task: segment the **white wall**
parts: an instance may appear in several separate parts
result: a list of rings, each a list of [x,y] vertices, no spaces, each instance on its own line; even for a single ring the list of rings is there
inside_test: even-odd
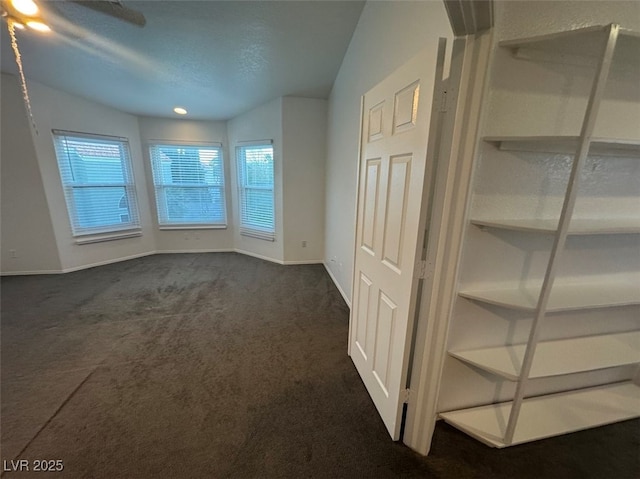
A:
[[[283,113],[283,153],[284,241],[284,255],[285,263],[296,262],[322,261],[324,253],[324,211],[325,199],[324,195],[325,181],[324,167],[326,155],[327,100],[292,97],[284,97],[282,101]],[[304,240],[307,246],[302,246]]]
[[[2,142],[2,273],[49,272],[67,271],[157,252],[238,251],[282,263],[322,262],[324,233],[324,162],[325,158],[327,102],[323,100],[291,97],[277,99],[229,121],[192,121],[185,119],[138,118],[34,82],[29,82],[31,101],[39,133],[32,136],[16,77],[3,75],[2,117],[5,121]],[[124,137],[129,138],[143,236],[97,243],[78,245],[73,239],[52,139],[51,129],[66,130]],[[152,175],[147,144],[152,140],[222,143],[225,166],[228,228],[223,229],[159,230],[157,222]],[[238,213],[235,162],[235,147],[239,141],[273,139],[275,168],[276,241],[270,242],[240,235],[237,226]],[[284,123],[288,131],[283,140]]]
[[[335,82],[329,101],[326,177],[325,248],[324,258],[328,269],[347,298],[351,296],[355,225],[355,212],[361,96],[413,56],[426,45],[429,39],[443,37],[452,38],[451,27],[442,1],[370,1],[365,6]]]
[[[28,82],[33,112],[39,133],[33,137],[36,152],[57,244],[62,270],[68,270],[146,254],[155,250],[154,233],[152,226],[140,140],[140,134],[136,117],[70,94],[55,90],[35,82]],[[56,129],[115,136],[128,138],[136,187],[143,236],[105,242],[77,245],[73,237],[61,182],[51,133],[52,129]]]
[[[273,140],[275,176],[274,180],[275,196],[275,242],[240,235],[238,227],[234,228],[234,245],[237,250],[260,257],[279,262],[284,262],[283,209],[283,190],[282,177],[283,165],[282,156],[283,152],[282,129],[282,97],[260,106],[229,121],[227,127],[230,153],[233,157],[231,164],[231,175],[236,178],[235,148],[240,141]],[[237,188],[233,188],[232,194],[233,212],[233,217],[238,219],[238,199]]]
[[[17,79],[13,76],[2,74],[0,102],[2,134],[0,138],[1,179],[1,214],[2,221],[0,245],[1,254],[0,265],[2,273],[32,272],[39,271],[57,271],[61,268],[51,219],[31,135],[31,128]]]
[[[233,226],[234,216],[232,212],[231,195],[232,185],[236,183],[231,175],[230,163],[234,161],[233,150],[228,146],[226,122],[222,121],[196,121],[184,119],[165,119],[145,117],[140,117],[139,122],[140,132],[147,183],[148,196],[151,205],[152,219],[155,238],[156,250],[160,252],[217,251],[228,251],[233,250]],[[183,141],[187,143],[208,142],[221,142],[223,149],[223,155],[227,213],[227,229],[158,230],[158,226],[152,175],[148,145],[151,140],[160,140]]]

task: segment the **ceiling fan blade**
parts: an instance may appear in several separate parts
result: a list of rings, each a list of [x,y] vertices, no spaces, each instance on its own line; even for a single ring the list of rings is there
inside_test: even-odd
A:
[[[44,17],[47,23],[56,32],[70,38],[79,39],[86,37],[86,30],[83,29],[78,25],[68,20],[61,6],[64,2],[50,0],[52,1],[41,2],[40,5],[44,11]]]
[[[71,0],[75,3],[92,9],[141,27],[146,24],[146,20],[142,13],[124,6],[121,2],[117,1],[85,0]]]

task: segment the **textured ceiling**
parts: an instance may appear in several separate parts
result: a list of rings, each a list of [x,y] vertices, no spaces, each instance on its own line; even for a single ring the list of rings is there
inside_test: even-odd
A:
[[[364,3],[359,1],[271,1],[163,1],[123,2],[127,6],[142,12],[148,21],[143,29],[69,2],[52,2],[45,5],[47,20],[56,32],[47,35],[26,31],[17,31],[26,77],[58,89],[76,94],[133,114],[164,117],[176,116],[171,110],[177,105],[185,107],[191,119],[228,119],[277,97],[288,95],[327,98],[359,18]],[[17,71],[4,21],[0,42],[2,71],[12,73]],[[64,15],[55,14],[50,5],[54,6]]]

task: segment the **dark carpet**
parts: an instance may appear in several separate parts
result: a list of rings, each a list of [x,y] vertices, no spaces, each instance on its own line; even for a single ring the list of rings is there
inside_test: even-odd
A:
[[[5,472],[2,477],[135,478],[379,478],[406,477],[447,478],[628,478],[640,476],[640,422],[631,421],[502,450],[491,449],[439,422],[430,456],[423,458],[390,439],[346,352],[349,311],[322,265],[282,266],[236,254],[158,255],[63,275],[2,278],[2,469],[13,468],[12,458],[29,461],[30,472]],[[63,460],[63,472],[33,472],[35,460]]]

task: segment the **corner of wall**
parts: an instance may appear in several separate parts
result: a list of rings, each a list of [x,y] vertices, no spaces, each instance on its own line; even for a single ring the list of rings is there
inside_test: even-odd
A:
[[[2,101],[0,105],[1,112],[2,134],[0,138],[1,163],[0,184],[2,226],[0,234],[0,269],[3,274],[37,270],[56,271],[62,269],[48,203],[44,191],[43,179],[39,168],[32,128],[25,107],[17,77],[2,73],[0,86]]]
[[[327,115],[327,100],[296,97],[284,97],[283,102],[283,196],[284,256],[286,262],[313,261],[323,260],[324,251],[325,177]]]

